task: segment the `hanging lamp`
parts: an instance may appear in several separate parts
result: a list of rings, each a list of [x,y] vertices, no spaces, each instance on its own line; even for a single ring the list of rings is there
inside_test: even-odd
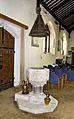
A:
[[[44,22],[41,14],[40,15],[41,10],[40,5],[40,0],[37,0],[37,4],[36,9],[37,17],[31,30],[29,34],[30,36],[35,37],[45,37],[49,34],[47,34],[47,29]]]

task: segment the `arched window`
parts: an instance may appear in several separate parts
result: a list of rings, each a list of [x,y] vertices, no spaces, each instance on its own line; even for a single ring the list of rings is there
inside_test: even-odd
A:
[[[43,47],[43,52],[45,53],[49,53],[50,51],[50,31],[47,24],[46,23],[47,33],[49,35],[44,38]]]
[[[49,21],[46,25],[46,27],[48,31],[48,35],[49,36],[45,37],[43,44],[43,52],[46,53],[50,53],[55,54],[55,34],[53,25],[51,21]]]
[[[62,38],[62,51],[63,55],[66,55],[67,51],[67,42],[66,35],[67,34],[63,33]]]

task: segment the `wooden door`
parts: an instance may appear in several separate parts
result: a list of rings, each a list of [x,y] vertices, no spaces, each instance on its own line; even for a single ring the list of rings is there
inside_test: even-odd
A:
[[[2,45],[2,27],[0,27],[0,48]]]
[[[1,71],[0,76],[2,89],[5,89],[13,86],[14,80],[14,37],[7,31],[3,28],[1,29],[0,30],[3,32],[0,32],[1,33],[3,34],[1,35],[0,36],[1,36],[0,39],[1,45],[2,59],[2,69],[0,69],[0,73]]]
[[[2,52],[3,60],[2,73],[2,84],[7,83],[11,81],[13,81],[14,77],[14,51],[11,49],[4,49],[3,47]]]
[[[4,29],[3,32],[2,47],[5,48],[10,48],[14,49],[14,38],[9,32]]]
[[[2,48],[1,50],[2,42],[2,28],[0,26],[0,91],[1,89],[1,83],[2,71]]]

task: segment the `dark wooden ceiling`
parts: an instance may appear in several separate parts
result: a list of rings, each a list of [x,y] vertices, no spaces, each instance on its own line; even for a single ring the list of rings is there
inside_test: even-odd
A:
[[[74,30],[74,0],[41,0],[41,5],[55,18],[59,23],[61,25],[70,33]]]

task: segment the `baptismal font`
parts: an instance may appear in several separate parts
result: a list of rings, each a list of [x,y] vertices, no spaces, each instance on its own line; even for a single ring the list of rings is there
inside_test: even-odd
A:
[[[53,112],[56,107],[57,107],[58,103],[58,101],[50,95],[50,90],[49,75],[49,69],[43,68],[29,68],[28,70],[28,74],[26,80],[25,79],[22,83],[22,91],[19,92],[15,94],[15,102],[16,100],[19,108],[19,109],[29,112],[36,114],[48,112]]]
[[[49,99],[50,94],[49,89],[50,91],[50,84],[49,79],[46,84],[44,84],[43,88],[43,92],[46,96],[44,99],[45,104],[48,105],[50,101],[50,97]],[[30,84],[28,80],[28,82],[24,80],[22,82],[22,94],[26,94],[24,95],[30,94],[28,93],[32,91],[32,85],[31,82]],[[40,87],[39,86],[39,88],[40,88]]]

